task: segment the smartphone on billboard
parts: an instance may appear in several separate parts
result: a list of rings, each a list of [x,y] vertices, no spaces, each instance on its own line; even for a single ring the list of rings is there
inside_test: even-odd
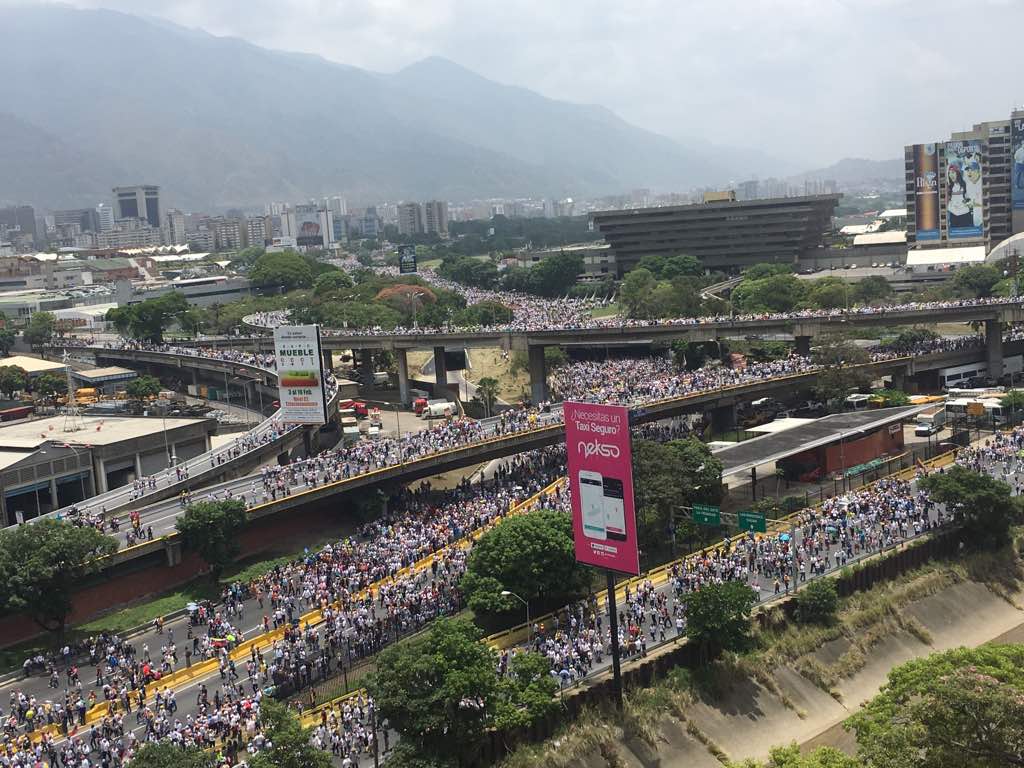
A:
[[[601,474],[593,471],[581,470],[578,475],[581,511],[584,535],[590,538],[603,540],[607,538],[603,479]]]
[[[608,539],[619,541],[626,541],[624,498],[624,485],[622,479],[603,477],[602,482],[602,491],[605,516],[606,535]]]

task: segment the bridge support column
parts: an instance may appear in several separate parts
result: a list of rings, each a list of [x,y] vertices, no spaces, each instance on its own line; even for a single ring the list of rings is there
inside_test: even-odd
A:
[[[906,391],[906,372],[903,370],[893,371],[891,375],[890,387],[895,390]]]
[[[191,370],[192,378],[192,383],[196,388],[197,395],[198,393],[199,380],[198,369],[193,367]]]
[[[407,407],[410,403],[407,350],[403,348],[395,349],[398,375],[399,399],[403,407]]]
[[[445,350],[443,346],[433,348],[433,352],[435,379],[435,397],[443,397],[449,395],[448,382],[448,378],[445,357]]]
[[[736,429],[736,409],[735,405],[724,405],[714,408],[711,412],[710,419],[714,433],[724,433]]]
[[[1004,368],[1002,336],[1003,328],[1002,323],[998,320],[985,320],[986,359],[988,370],[988,376],[996,381],[1003,376]]]
[[[531,386],[531,398],[535,406],[547,398],[547,376],[544,346],[529,346],[528,351],[528,363]]]
[[[333,371],[333,351],[325,348],[326,349],[322,349],[323,366],[325,371]]]
[[[361,349],[359,356],[359,366],[364,375],[365,376],[369,377],[370,382],[372,383],[373,366],[371,349]]]
[[[795,346],[797,354],[805,357],[810,355],[811,349],[811,336],[795,336]]]
[[[180,540],[166,540],[164,546],[168,567],[173,567],[181,563],[182,557],[182,544]]]

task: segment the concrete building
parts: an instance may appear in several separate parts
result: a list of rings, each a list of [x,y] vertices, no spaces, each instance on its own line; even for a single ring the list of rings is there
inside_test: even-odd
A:
[[[176,209],[171,209],[165,214],[163,237],[165,245],[187,245],[186,220],[184,213]]]
[[[605,211],[592,214],[593,227],[603,235],[613,252],[619,274],[626,272],[644,256],[652,254],[689,254],[699,259],[707,268],[736,271],[757,263],[793,263],[812,258],[825,247],[830,236],[832,215],[842,195],[833,195],[703,203],[690,205]]]
[[[448,238],[448,206],[446,201],[429,201],[423,204],[423,219],[424,231],[428,234],[436,234],[443,238]]]
[[[208,224],[213,230],[215,237],[215,250],[237,250],[243,248],[244,238],[242,222],[238,218],[215,217],[210,220]]]
[[[970,131],[952,133],[946,142],[905,146],[906,224],[910,249],[957,248],[984,245],[986,253],[1015,234],[1024,232],[1024,208],[1014,209],[1013,188],[1015,163],[1012,126],[1015,121],[1024,120],[1024,111],[1015,111],[1006,119],[975,124]],[[933,204],[924,188],[919,189],[919,169],[922,174],[935,172],[935,187],[929,191],[933,199],[937,191],[937,204]],[[972,227],[953,226],[958,215],[973,216]],[[917,165],[931,163],[933,168],[920,170]],[[965,203],[970,210],[960,212]]]
[[[118,250],[132,248],[155,247],[163,244],[163,235],[159,227],[150,226],[145,219],[121,219],[116,221],[114,230],[98,233],[96,239],[97,249],[113,249]]]
[[[115,219],[145,219],[150,226],[159,230],[161,223],[161,214],[159,194],[159,186],[149,185],[140,185],[127,187],[116,187],[112,190],[114,198]]]
[[[37,228],[34,207],[27,205],[20,205],[0,208],[0,240],[12,243],[27,241],[29,246],[37,243]]]
[[[90,387],[95,388],[105,395],[111,395],[124,390],[128,382],[138,378],[138,371],[118,366],[106,366],[106,367],[75,371],[72,372],[72,377],[79,387]]]
[[[71,209],[55,211],[53,215],[55,228],[66,227],[70,225],[77,225],[81,232],[97,232],[100,228],[99,216],[96,210],[91,208],[84,208],[80,209]]]
[[[614,277],[617,273],[615,254],[608,243],[581,243],[555,248],[532,251],[517,252],[514,258],[514,266],[529,267],[553,255],[565,254],[580,255],[583,259],[584,269],[577,278],[578,283],[597,282]]]
[[[420,203],[414,202],[405,202],[398,205],[397,213],[398,215],[398,228],[399,234],[406,236],[410,236],[424,233],[424,225],[423,208]]]
[[[246,239],[246,246],[255,247],[264,247],[271,238],[270,216],[254,216],[246,219],[246,227],[245,231]]]
[[[370,239],[378,239],[382,230],[382,223],[375,206],[369,206],[360,221],[360,228],[362,237]]]
[[[102,203],[97,205],[96,209],[100,232],[109,232],[114,228],[115,216],[113,208],[106,204]]]
[[[187,243],[191,249],[208,252],[216,250],[216,232],[206,223],[198,225],[197,229],[187,233]]]
[[[27,520],[120,486],[180,461],[192,458],[210,449],[210,436],[217,424],[211,419],[101,417],[79,417],[76,431],[64,431],[68,424],[64,415],[51,418],[0,426],[0,523],[8,525]]]

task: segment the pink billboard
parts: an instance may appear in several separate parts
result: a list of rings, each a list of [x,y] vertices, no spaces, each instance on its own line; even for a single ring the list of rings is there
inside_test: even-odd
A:
[[[628,408],[619,406],[564,402],[564,412],[576,560],[582,563],[627,574],[639,575],[639,558],[633,494],[631,449]]]

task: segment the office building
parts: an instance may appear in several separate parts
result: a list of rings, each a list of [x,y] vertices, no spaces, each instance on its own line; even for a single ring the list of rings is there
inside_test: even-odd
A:
[[[37,228],[34,208],[30,204],[0,208],[0,240],[7,240],[12,242],[16,240],[27,241],[30,245],[36,243],[37,237]]]
[[[187,243],[186,224],[186,219],[184,213],[176,209],[170,209],[165,216],[163,232],[164,244],[169,245],[183,245]]]
[[[149,226],[144,220],[134,219],[127,219],[116,222],[116,227],[112,231],[96,233],[96,248],[101,249],[117,249],[150,247],[162,245],[163,236],[160,228]]]
[[[745,201],[724,201],[675,206],[605,211],[591,214],[592,223],[612,249],[617,270],[621,274],[633,267],[643,256],[688,254],[700,259],[706,268],[733,271],[758,263],[777,263],[796,264],[799,260],[814,258],[819,249],[824,248],[831,232],[831,219],[841,195],[826,195]]]
[[[215,230],[206,223],[202,223],[194,230],[187,233],[187,243],[193,251],[206,252],[210,252],[216,250],[216,235]]]
[[[103,203],[96,206],[96,209],[99,227],[97,231],[104,232],[110,232],[114,227],[115,216],[113,207]]]
[[[369,239],[378,239],[382,230],[382,223],[375,206],[369,206],[366,210],[360,222],[361,237]]]
[[[323,199],[321,206],[322,209],[331,211],[336,218],[347,215],[347,202],[345,198],[340,196],[331,196],[333,197]]]
[[[242,223],[238,218],[216,217],[210,220],[210,225],[215,235],[216,250],[222,251],[229,250],[237,250],[243,248],[243,230]]]
[[[250,247],[264,247],[271,237],[270,216],[253,216],[246,219],[246,244]]]
[[[54,225],[55,231],[57,228],[77,225],[80,232],[96,232],[100,230],[99,217],[96,210],[91,208],[59,210],[53,213]]]
[[[414,202],[405,202],[399,204],[397,209],[399,234],[406,236],[410,236],[424,233],[424,225],[423,208],[420,203]]]
[[[907,238],[910,249],[947,248],[984,246],[986,253],[1011,236],[1024,231],[1024,111],[1016,111],[1007,119],[975,124],[970,131],[953,133],[945,142],[909,145],[905,147],[905,173]]]
[[[447,238],[448,234],[448,207],[447,202],[441,201],[429,201],[423,204],[423,221],[424,231],[428,234],[436,234],[443,238]]]
[[[115,216],[115,220],[135,218],[145,220],[153,227],[159,229],[161,225],[161,218],[159,194],[159,187],[151,185],[128,186],[113,188]]]

